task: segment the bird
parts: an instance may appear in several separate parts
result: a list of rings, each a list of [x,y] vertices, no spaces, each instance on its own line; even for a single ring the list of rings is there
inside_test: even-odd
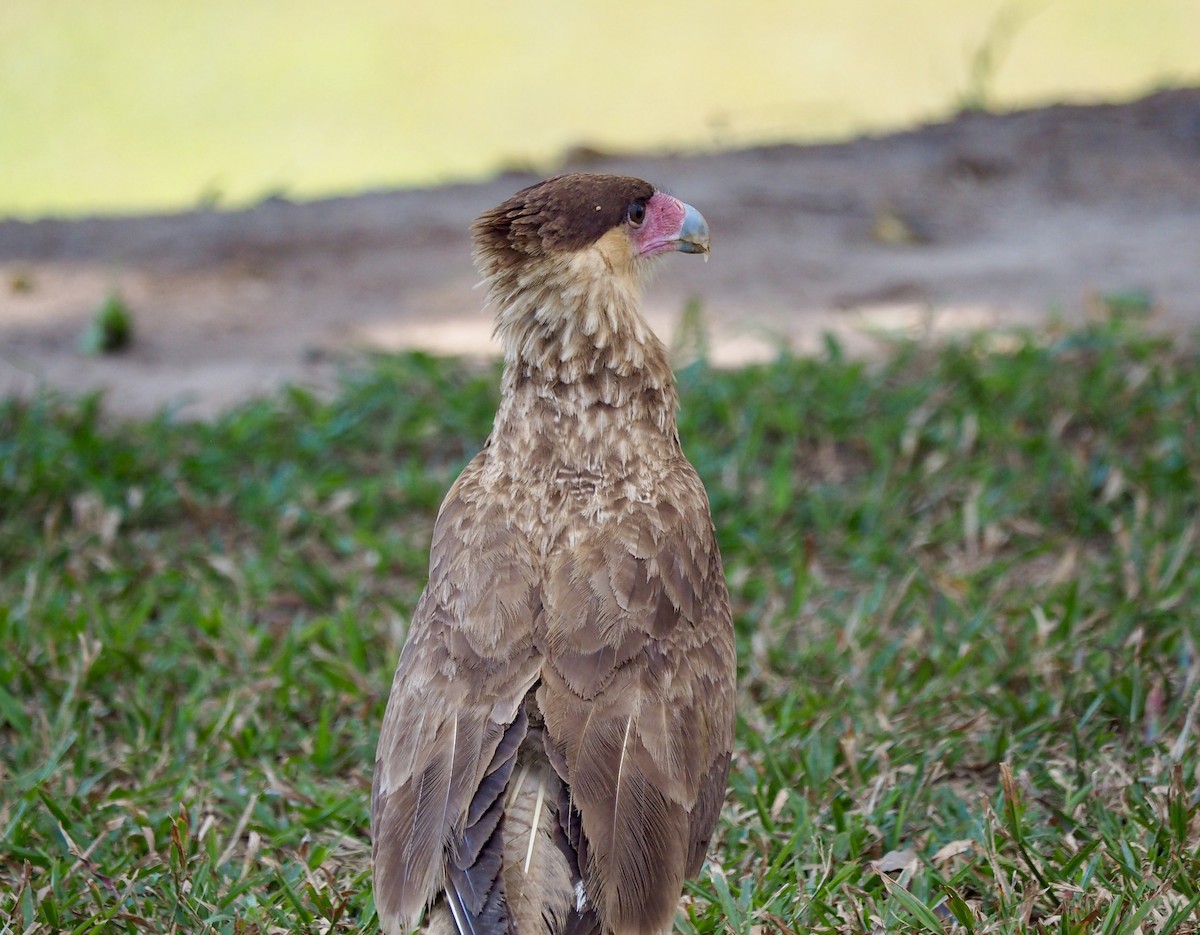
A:
[[[727,586],[705,487],[682,451],[677,429],[678,396],[667,351],[640,311],[642,287],[658,258],[667,253],[709,254],[709,227],[698,210],[638,178],[573,172],[533,184],[475,219],[472,252],[495,315],[495,334],[504,352],[500,402],[488,440],[450,488],[434,522],[427,583],[413,612],[381,726],[372,785],[371,818],[374,902],[383,931],[467,935],[654,935],[671,931],[685,881],[699,874],[723,804],[734,734],[735,641]]]

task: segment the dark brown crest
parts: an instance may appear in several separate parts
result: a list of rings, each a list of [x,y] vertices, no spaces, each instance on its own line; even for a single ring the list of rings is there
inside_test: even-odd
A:
[[[529,255],[555,251],[573,251],[587,246],[624,221],[629,205],[636,201],[646,202],[656,191],[651,184],[638,178],[602,174],[572,173],[539,182],[520,191],[499,206],[482,214],[471,227],[477,255],[500,261],[507,254]]]

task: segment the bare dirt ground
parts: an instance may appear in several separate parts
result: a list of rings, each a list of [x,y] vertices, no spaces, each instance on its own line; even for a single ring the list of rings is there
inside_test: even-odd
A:
[[[940,336],[978,329],[1079,321],[1107,293],[1137,291],[1153,299],[1152,325],[1180,333],[1200,325],[1200,89],[1169,91],[1123,106],[1056,107],[1001,116],[977,115],[888,137],[827,146],[781,146],[689,157],[577,157],[570,167],[642,175],[697,206],[709,220],[715,245],[711,263],[670,256],[647,296],[647,314],[662,337],[669,339],[689,298],[699,299],[716,361],[734,363],[773,353],[783,344],[812,351],[830,331],[854,352],[870,352],[884,335]],[[103,387],[110,411],[139,416],[169,405],[185,416],[202,417],[288,382],[329,386],[341,366],[365,349],[420,347],[448,353],[494,353],[469,254],[468,223],[534,177],[512,173],[485,184],[382,193],[302,204],[274,201],[244,211],[0,224],[0,394],[28,393],[43,385],[74,393]],[[121,354],[90,358],[78,350],[78,337],[107,294],[115,289],[135,314],[135,342]]]

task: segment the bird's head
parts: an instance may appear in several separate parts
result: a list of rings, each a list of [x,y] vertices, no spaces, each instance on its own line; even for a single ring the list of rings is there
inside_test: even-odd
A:
[[[649,258],[673,251],[706,254],[710,251],[708,226],[698,211],[640,179],[613,175],[574,173],[545,180],[520,191],[499,206],[481,215],[472,227],[476,262],[482,273],[490,279],[515,269],[585,255],[609,276],[641,278]]]
[[[662,372],[656,379],[665,384],[670,378],[665,352],[639,312],[641,286],[654,258],[672,251],[707,254],[709,249],[708,227],[698,211],[637,178],[593,174],[568,174],[534,184],[479,217],[472,228],[476,264],[485,277],[490,301],[496,312],[496,332],[509,362],[519,360],[562,383],[601,366],[624,374],[642,370],[652,359]]]

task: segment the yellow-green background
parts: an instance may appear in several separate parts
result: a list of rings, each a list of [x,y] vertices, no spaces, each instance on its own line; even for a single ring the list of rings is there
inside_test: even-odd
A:
[[[301,197],[481,176],[505,164],[548,168],[563,149],[576,143],[616,149],[720,145],[764,140],[834,138],[944,116],[983,93],[989,106],[1006,107],[1058,100],[1120,99],[1169,84],[1200,83],[1200,0],[768,0],[746,3],[710,0],[611,0],[601,3],[342,0],[4,0],[0,5],[0,215],[180,208],[206,201],[237,205],[278,191]],[[995,65],[982,81],[971,76],[981,50],[991,51]]]

